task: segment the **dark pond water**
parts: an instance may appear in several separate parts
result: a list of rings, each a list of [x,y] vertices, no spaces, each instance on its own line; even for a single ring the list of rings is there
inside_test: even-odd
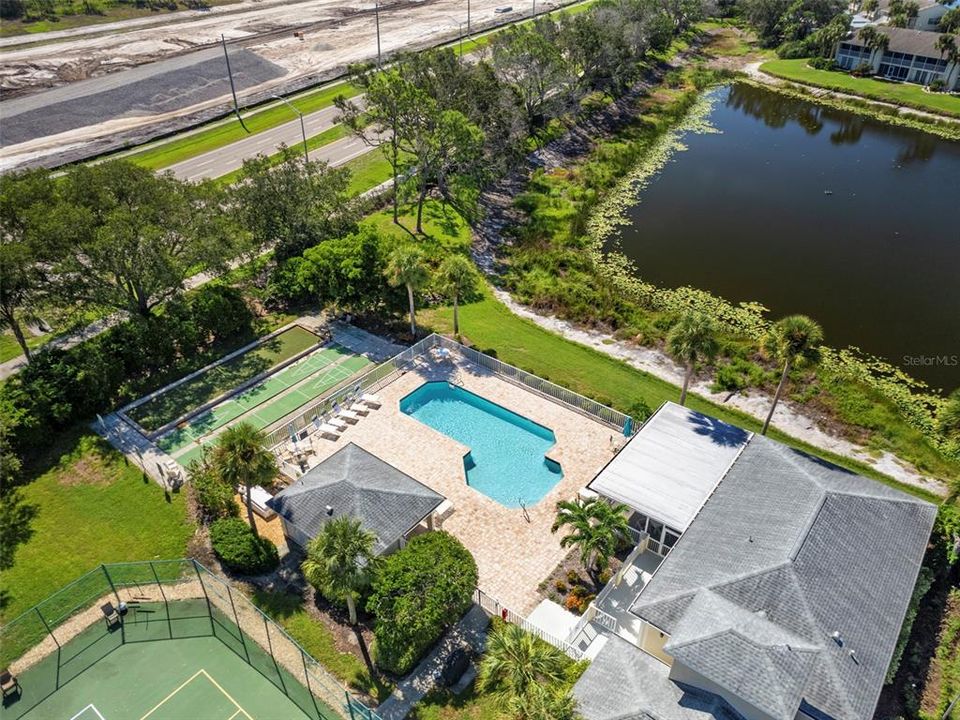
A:
[[[690,134],[683,140],[689,150],[678,154],[642,193],[617,241],[645,279],[667,287],[686,285],[705,289],[733,301],[755,300],[770,308],[772,317],[802,312],[822,323],[830,346],[853,345],[887,360],[936,387],[953,389],[960,383],[960,144],[781,96],[752,87],[736,84],[722,89],[709,121],[723,134]]]

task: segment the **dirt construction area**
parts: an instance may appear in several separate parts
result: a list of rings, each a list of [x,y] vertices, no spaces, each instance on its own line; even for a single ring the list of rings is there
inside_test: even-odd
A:
[[[376,58],[375,4],[373,0],[310,0],[302,1],[245,0],[210,11],[185,12],[85,28],[4,38],[0,46],[0,171],[23,165],[54,165],[153,137],[226,112],[230,106],[230,88],[219,36],[226,37],[241,106],[340,75],[348,64]],[[456,38],[467,19],[467,0],[387,0],[379,6],[382,53],[425,47]],[[473,30],[519,17],[531,11],[526,1],[508,13],[494,13],[504,0],[470,0]],[[552,4],[537,2],[538,11],[548,10]]]

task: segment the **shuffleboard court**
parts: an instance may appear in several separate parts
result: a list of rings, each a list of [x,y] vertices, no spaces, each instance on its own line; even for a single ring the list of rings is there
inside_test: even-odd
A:
[[[342,347],[337,346],[319,351],[288,367],[253,387],[231,398],[158,439],[157,445],[184,466],[201,456],[205,447],[217,440],[214,432],[240,417],[258,429],[265,428],[319,397],[372,364],[369,359],[351,353]]]
[[[315,334],[296,324],[246,352],[216,366],[128,410],[126,414],[148,432],[153,431],[173,421],[218,396],[261,374],[317,344],[319,339]]]

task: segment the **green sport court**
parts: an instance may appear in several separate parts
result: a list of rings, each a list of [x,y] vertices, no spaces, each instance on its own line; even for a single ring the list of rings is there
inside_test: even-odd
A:
[[[255,385],[228,398],[157,439],[156,444],[184,466],[201,455],[206,445],[215,441],[214,432],[239,418],[259,429],[264,429],[324,394],[373,364],[370,360],[337,345],[321,349],[282,369]]]
[[[0,712],[0,720],[296,720],[338,720],[342,717],[313,695],[304,684],[305,670],[296,678],[250,636],[215,608],[211,611],[204,600],[189,600],[166,603],[141,603],[125,617],[122,628],[107,629],[101,620],[31,667],[17,674],[23,692],[16,701],[6,700]]]

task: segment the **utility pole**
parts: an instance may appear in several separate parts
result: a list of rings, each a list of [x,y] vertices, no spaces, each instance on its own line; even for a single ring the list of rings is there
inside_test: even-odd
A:
[[[277,95],[270,96],[280,101],[287,105],[292,111],[296,113],[299,117],[302,135],[303,150],[305,162],[309,163],[308,147],[304,121],[303,113],[297,109],[297,108],[284,98]]]
[[[467,0],[467,33],[469,37],[471,34],[471,0]]]
[[[462,63],[463,53],[463,23],[459,23],[459,58]]]
[[[375,9],[376,28],[377,50],[377,62],[378,70],[381,66],[381,39],[380,32],[379,9],[379,0],[376,0]]]
[[[222,45],[223,47],[230,86],[233,99],[235,113],[241,125],[246,132],[249,132],[240,114],[235,87],[230,64],[225,37],[222,33],[221,35]]]
[[[536,0],[532,0],[532,18],[536,18]]]

